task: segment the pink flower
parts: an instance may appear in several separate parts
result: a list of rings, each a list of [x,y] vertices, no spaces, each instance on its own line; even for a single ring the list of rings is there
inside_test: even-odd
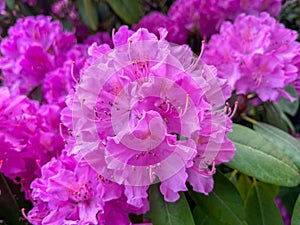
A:
[[[37,102],[29,100],[26,96],[11,96],[7,88],[3,87],[0,90],[1,101],[0,99],[0,116],[1,120],[0,125],[0,142],[1,146],[0,157],[0,172],[17,183],[21,184],[24,192],[27,198],[30,199],[30,192],[29,187],[32,180],[40,175],[40,167],[44,164],[49,161],[51,157],[58,155],[63,147],[63,141],[59,133],[59,107],[54,105],[44,105],[39,107]]]
[[[165,15],[159,12],[152,12],[152,13],[148,15],[143,17],[139,23],[139,24],[133,26],[133,30],[137,30],[140,28],[147,28],[150,32],[154,33],[158,38],[159,36],[159,28],[164,28],[168,30],[168,34],[166,38],[167,40],[173,43],[181,44],[185,43],[186,40],[188,36],[188,33],[186,29],[183,29],[183,27],[173,21]]]
[[[226,22],[223,23],[219,34],[213,35],[204,54],[204,61],[217,67],[218,71],[218,76],[222,78],[227,79],[231,87],[236,90],[237,94],[246,94],[256,92],[261,101],[276,101],[282,96],[292,99],[285,91],[284,87],[292,82],[296,79],[298,70],[293,59],[299,54],[300,47],[298,42],[296,42],[297,34],[296,32],[288,29],[271,17],[267,13],[263,13],[258,16],[248,16],[244,14],[239,15],[234,23]]]
[[[5,10],[6,4],[5,0],[0,0],[0,14],[5,14]]]
[[[2,55],[0,58],[0,68],[2,71],[4,85],[8,87],[13,94],[25,94],[38,86],[43,80],[46,73],[53,70],[58,67],[62,66],[67,57],[67,52],[72,48],[76,41],[75,36],[71,33],[65,33],[61,24],[57,21],[51,21],[51,17],[40,15],[36,17],[28,17],[19,19],[15,25],[9,29],[8,36],[2,40],[0,47]]]
[[[125,197],[122,195],[124,187],[106,180],[100,175],[88,164],[83,160],[77,159],[73,156],[68,154],[69,148],[73,148],[70,144],[58,159],[53,159],[48,163],[42,167],[42,176],[32,182],[31,188],[33,189],[32,196],[36,203],[34,207],[28,214],[27,219],[33,224],[100,224],[102,225],[129,224],[129,220],[128,213],[138,211],[136,209],[127,205]]]
[[[244,12],[250,14],[257,15],[261,12],[266,11],[270,13],[271,15],[278,16],[281,8],[281,0],[259,0],[254,2],[246,0],[231,0],[227,1],[219,0],[212,0],[208,1],[204,0],[177,0],[171,7],[168,12],[168,18],[178,27],[187,31],[192,32],[200,32],[201,37],[208,37],[215,33],[219,30],[221,23],[227,20],[234,20],[240,13]]]
[[[72,134],[76,139],[76,147],[72,150],[72,154],[82,154],[96,171],[109,180],[125,185],[124,192],[127,198],[127,203],[139,208],[144,206],[147,198],[147,188],[158,178],[162,183],[160,188],[167,201],[176,201],[179,197],[178,191],[187,190],[185,183],[189,181],[196,191],[207,194],[213,189],[213,177],[215,164],[229,161],[233,156],[235,146],[225,137],[231,126],[231,121],[223,111],[217,110],[229,96],[224,80],[217,79],[215,67],[205,65],[200,59],[196,60],[188,46],[173,46],[165,40],[168,32],[164,29],[160,29],[160,39],[145,29],[140,29],[134,33],[124,26],[113,36],[114,48],[92,45],[89,51],[93,59],[85,69],[76,90],[69,99],[68,104],[69,109],[65,109],[63,113],[65,122],[70,124],[70,117],[73,121]],[[207,169],[209,165],[213,165],[211,170]]]

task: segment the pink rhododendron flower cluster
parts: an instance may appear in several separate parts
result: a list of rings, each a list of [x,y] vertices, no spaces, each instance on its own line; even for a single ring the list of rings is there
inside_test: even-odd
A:
[[[0,171],[6,176],[18,183],[20,183],[28,199],[31,199],[29,187],[33,179],[40,175],[40,166],[46,163],[54,156],[59,156],[60,152],[63,148],[63,140],[59,134],[60,112],[60,108],[55,105],[45,105],[39,106],[38,102],[30,100],[25,96],[13,96],[12,97],[7,87],[0,87],[0,143],[2,151],[0,153]]]
[[[176,201],[179,197],[178,192],[187,190],[186,181],[190,183],[196,191],[208,194],[213,188],[213,175],[215,171],[215,164],[229,161],[233,157],[234,146],[226,137],[226,133],[230,130],[231,122],[228,116],[224,114],[223,110],[217,110],[230,95],[224,81],[217,78],[215,68],[204,64],[200,59],[196,60],[188,45],[172,46],[165,39],[167,31],[161,28],[159,40],[153,33],[149,33],[147,29],[140,29],[135,33],[123,25],[113,37],[114,49],[110,49],[108,45],[92,45],[89,51],[92,57],[84,71],[75,92],[70,95],[68,106],[63,113],[66,123],[70,123],[70,117],[73,123],[71,136],[76,137],[76,147],[72,150],[72,154],[82,154],[98,173],[109,180],[125,185],[124,193],[127,198],[127,203],[138,207],[142,207],[147,196],[147,189],[158,177],[161,182],[160,190],[167,201]],[[213,169],[208,169],[211,164]]]
[[[53,70],[58,67],[62,66],[67,58],[67,54],[76,42],[75,36],[71,33],[67,33],[63,32],[62,24],[57,21],[51,21],[51,17],[43,16],[42,15],[35,17],[28,17],[19,19],[15,25],[8,30],[8,37],[4,38],[1,43],[1,51],[3,55],[0,59],[0,68],[2,71],[4,85],[10,88],[13,94],[25,94],[40,84],[43,80],[46,73]]]
[[[213,64],[218,70],[218,76],[227,80],[232,88],[235,89],[237,94],[246,94],[255,92],[262,101],[278,101],[280,95],[289,98],[291,97],[283,90],[286,85],[290,84],[297,78],[298,70],[295,64],[295,57],[299,55],[300,49],[299,43],[295,41],[297,37],[297,32],[286,28],[267,13],[262,13],[258,16],[240,14],[233,23],[229,22],[224,22],[221,27],[220,34],[216,34],[212,36],[204,53],[204,61],[209,64]]]
[[[51,8],[51,9],[54,14],[60,18],[63,18],[68,19],[69,22],[74,23],[80,21],[78,12],[77,11],[75,6],[72,1],[66,0],[56,0],[58,1],[54,2]]]
[[[212,0],[208,1],[204,0],[177,0],[170,8],[167,15],[165,15],[159,12],[153,12],[149,15],[142,18],[138,25],[133,26],[134,30],[143,27],[148,29],[156,35],[159,27],[163,27],[169,30],[167,38],[168,41],[179,44],[184,43],[187,39],[189,33],[200,32],[201,37],[208,37],[218,32],[219,29],[222,22],[226,20],[234,20],[239,14],[244,12],[248,14],[257,15],[261,12],[265,11],[274,16],[278,16],[281,8],[281,0],[259,0],[255,1],[233,0],[226,1],[220,0]]]
[[[104,178],[95,171],[88,163],[83,160],[79,160],[67,153],[67,148],[58,159],[53,159],[42,168],[42,176],[34,181],[31,186],[32,190],[32,197],[36,203],[34,207],[28,214],[27,219],[33,224],[98,224],[102,225],[129,224],[128,213],[143,213],[148,210],[148,204],[143,210],[127,204],[123,192],[125,188]]]
[[[10,28],[8,37],[3,39],[0,46],[3,55],[0,59],[0,68],[2,71],[4,85],[10,88],[12,94],[25,94],[33,91],[41,85],[42,96],[41,103],[54,104],[64,107],[65,98],[69,91],[80,77],[79,71],[82,68],[87,57],[87,50],[91,42],[101,43],[106,42],[111,43],[110,37],[105,33],[98,33],[87,40],[82,44],[76,44],[76,39],[73,33],[63,32],[62,24],[57,21],[51,21],[51,17],[41,16],[35,17],[28,17],[18,20],[16,25]]]

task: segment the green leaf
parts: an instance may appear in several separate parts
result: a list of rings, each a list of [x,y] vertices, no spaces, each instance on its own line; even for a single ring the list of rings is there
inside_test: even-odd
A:
[[[89,0],[76,0],[76,4],[79,11],[81,17],[84,23],[90,28],[95,31],[96,29],[97,31],[99,21],[98,20],[97,5],[95,1]]]
[[[23,193],[19,190],[21,190],[20,186],[15,185],[12,181],[8,179],[1,173],[0,174],[0,187],[1,191],[0,200],[0,220],[4,220],[4,222],[8,224],[21,225],[25,225],[30,224],[23,217],[21,213],[21,208],[25,208],[28,209],[32,208],[32,206],[29,201],[25,201],[24,197],[24,193]]]
[[[211,217],[209,217],[204,211],[200,210],[202,209],[198,206],[197,205],[193,211],[193,215],[195,223],[195,225],[217,225],[215,224],[222,225],[227,225],[223,223],[222,222],[213,220]]]
[[[260,183],[256,182],[254,182],[250,190],[246,200],[246,215],[247,221],[249,225],[271,225],[269,224],[276,225],[283,225],[282,219],[279,210],[275,204],[274,200],[264,188]]]
[[[205,213],[208,217],[214,221],[220,221],[220,223],[228,224],[233,225],[240,225],[245,224],[245,214],[243,202],[241,197],[239,193],[235,187],[223,174],[218,173],[214,175],[215,186],[213,190],[208,196],[204,196],[203,194],[195,192],[190,189],[189,192],[190,195],[195,202]]]
[[[293,125],[289,119],[286,115],[278,106],[271,102],[266,102],[262,105],[264,105],[266,120],[268,123],[278,128],[287,132],[288,132],[289,128],[293,133],[295,133],[295,129]]]
[[[287,188],[289,187],[281,187],[280,190],[279,196],[281,200],[282,203],[288,212],[292,215],[293,209],[297,198],[300,193],[300,186],[296,186],[298,187]]]
[[[233,124],[233,133],[228,133],[228,137],[234,144],[236,148],[235,155],[231,161],[226,164],[239,171],[248,175],[256,178],[264,182],[278,185],[283,186],[297,186],[300,182],[300,176],[299,171],[293,162],[289,158],[288,156],[279,149],[273,144],[263,137],[258,133],[244,126]]]
[[[300,195],[299,195],[296,201],[293,211],[291,225],[299,225],[300,223]]]
[[[124,21],[128,24],[131,25],[139,22],[140,18],[142,17],[142,13],[139,2],[138,0],[106,0],[107,2],[116,14]]]
[[[276,185],[260,182],[258,182],[261,188],[263,188],[265,192],[269,194],[269,196],[273,198],[274,199],[278,196],[280,189],[280,187]]]
[[[281,97],[278,102],[277,105],[282,111],[292,116],[295,116],[298,110],[299,105],[299,101],[297,92],[295,88],[291,86],[286,86],[285,89],[290,95],[291,96],[295,98],[295,101],[292,102],[288,99]]]
[[[281,116],[283,112],[280,109],[280,108],[272,103],[268,102],[266,102],[262,105],[264,105],[264,109],[266,116],[266,121],[270,124],[279,128],[287,132],[288,131],[288,127],[286,123],[282,120]]]
[[[5,0],[5,2],[9,9],[14,9],[15,4],[15,0]]]
[[[274,144],[290,158],[298,168],[300,171],[300,145],[297,139],[296,139],[290,135],[283,131],[273,126],[263,123],[259,122],[255,124],[254,125],[254,129],[268,140]]]
[[[192,214],[189,207],[188,203],[183,192],[180,193],[180,199],[175,202],[166,202],[160,192],[159,188],[159,184],[154,184],[150,186],[149,194],[150,206],[150,212],[152,220],[152,225],[195,225]]]
[[[252,182],[250,178],[248,178],[250,177],[244,174],[241,174],[238,179],[237,184],[236,186],[243,200],[245,200],[247,197],[249,191],[252,185]]]

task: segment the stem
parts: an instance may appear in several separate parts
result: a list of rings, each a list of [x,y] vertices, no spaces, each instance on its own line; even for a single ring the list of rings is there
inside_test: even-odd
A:
[[[241,114],[241,117],[245,120],[253,124],[257,124],[259,122],[251,118],[244,114]]]
[[[229,178],[230,181],[231,179],[232,181],[233,177],[235,177],[238,172],[238,170],[234,170],[231,174]]]

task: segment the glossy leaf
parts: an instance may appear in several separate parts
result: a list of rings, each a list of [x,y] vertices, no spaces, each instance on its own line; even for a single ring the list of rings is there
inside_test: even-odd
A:
[[[210,217],[200,208],[202,207],[198,206],[197,205],[193,211],[193,218],[194,216],[195,225],[217,225],[215,224],[222,225],[226,225],[226,224],[219,221],[212,220],[214,219]]]
[[[240,225],[245,224],[245,214],[243,202],[241,197],[239,193],[235,187],[223,174],[218,173],[214,175],[214,179],[215,183],[213,191],[207,196],[200,193],[195,192],[190,189],[189,192],[190,195],[194,201],[208,217],[214,221],[218,221],[221,223],[235,225]]]
[[[274,144],[289,157],[294,163],[298,168],[300,171],[300,145],[297,139],[296,139],[287,133],[273,126],[263,123],[259,122],[255,124],[254,125],[254,129],[262,135],[268,140]]]
[[[299,225],[300,223],[300,194],[297,199],[294,207],[293,212],[292,218],[291,225]]]
[[[160,192],[159,188],[159,184],[154,184],[150,186],[149,194],[150,206],[150,212],[152,220],[152,225],[195,225],[194,220],[187,201],[185,197],[184,193],[180,193],[180,199],[175,202],[166,202]]]
[[[81,17],[84,23],[90,28],[95,31],[96,30],[97,30],[99,22],[98,19],[98,15],[96,2],[92,0],[76,0],[76,4],[79,11]]]
[[[271,102],[265,102],[264,105],[266,120],[268,123],[278,128],[287,132],[288,132],[289,128],[294,134],[295,130],[295,129],[293,125],[289,119],[286,115],[278,106]]]
[[[247,221],[249,225],[271,225],[269,224],[276,225],[283,225],[283,223],[279,210],[276,205],[273,198],[272,197],[269,193],[265,191],[264,187],[259,183],[255,182],[252,186],[247,197],[245,206],[246,208],[246,215]]]
[[[142,16],[142,14],[139,2],[138,0],[106,0],[116,14],[124,21],[130,25],[133,24],[138,23],[140,19]]]
[[[281,97],[278,102],[277,105],[282,111],[292,116],[295,116],[297,112],[299,105],[299,101],[297,92],[294,87],[291,86],[287,86],[285,89],[290,95],[291,96],[295,98],[295,101],[292,102],[288,99]]]
[[[228,133],[228,137],[234,144],[236,148],[235,155],[233,159],[227,164],[231,167],[241,172],[267,183],[270,183],[282,186],[297,186],[300,182],[300,177],[299,170],[287,155],[283,152],[276,146],[263,137],[258,133],[244,126],[233,124],[233,133]]]

